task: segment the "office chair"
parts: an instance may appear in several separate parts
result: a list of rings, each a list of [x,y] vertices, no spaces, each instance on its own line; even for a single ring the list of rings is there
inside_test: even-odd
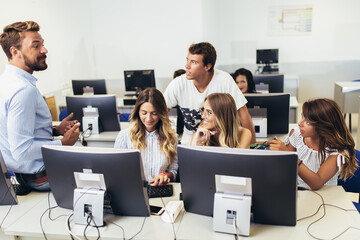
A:
[[[61,121],[68,116],[67,108],[66,108],[62,110],[59,115],[59,121]]]
[[[354,202],[355,207],[360,207],[360,165],[354,174],[355,175],[345,181],[341,180],[343,179],[338,179],[338,185],[344,186],[343,187],[346,192],[350,192],[359,193],[359,198],[358,203],[356,203]],[[360,152],[359,150],[355,150],[356,152],[356,158],[358,162],[359,165],[360,163],[359,164],[360,157]]]

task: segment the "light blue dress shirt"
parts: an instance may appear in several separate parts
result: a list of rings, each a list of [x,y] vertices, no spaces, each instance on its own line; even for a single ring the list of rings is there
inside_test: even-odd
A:
[[[44,166],[41,150],[41,145],[62,145],[60,140],[53,141],[52,130],[52,117],[44,98],[36,87],[36,83],[37,79],[29,73],[13,65],[7,64],[4,72],[0,77],[0,149],[6,165],[9,170],[19,173],[35,173],[41,171]]]
[[[150,182],[154,178],[162,171],[167,172],[172,172],[174,175],[174,179],[176,179],[178,164],[177,158],[175,158],[173,162],[169,165],[167,157],[163,151],[161,151],[157,133],[156,131],[150,132],[146,132],[145,140],[147,144],[147,148],[141,152],[142,161],[146,180]],[[130,137],[129,128],[124,130],[120,131],[116,139],[115,143],[114,148],[129,149],[133,148],[133,144]]]

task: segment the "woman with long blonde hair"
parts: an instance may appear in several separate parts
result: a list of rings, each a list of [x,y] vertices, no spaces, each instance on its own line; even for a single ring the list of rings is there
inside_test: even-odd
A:
[[[167,106],[164,98],[161,92],[154,88],[148,88],[141,92],[138,97],[134,108],[130,116],[130,128],[120,131],[116,139],[114,147],[117,148],[127,149],[132,148],[140,150],[142,158],[145,176],[148,182],[160,185],[165,184],[176,179],[178,165],[177,160],[176,141],[175,132],[171,127]]]
[[[234,100],[230,94],[224,93],[214,93],[209,95],[205,99],[204,106],[202,110],[202,118],[203,120],[195,134],[192,136],[191,144],[195,145],[218,146],[236,148],[249,148],[252,134],[248,129],[241,127],[240,121]]]
[[[298,151],[298,184],[313,189],[318,189],[324,185],[337,185],[337,181],[339,176],[345,180],[354,174],[358,166],[355,156],[355,143],[347,127],[342,113],[338,105],[331,99],[322,98],[307,101],[303,104],[302,111],[302,118],[298,125],[298,127],[290,131],[289,135],[283,142],[278,139],[270,141],[270,150]]]

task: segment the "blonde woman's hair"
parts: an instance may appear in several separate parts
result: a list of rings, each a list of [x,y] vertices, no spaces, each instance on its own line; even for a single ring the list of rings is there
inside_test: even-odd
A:
[[[139,94],[134,108],[130,116],[130,124],[132,125],[130,129],[130,137],[135,149],[143,150],[146,149],[147,145],[145,140],[146,132],[144,124],[141,121],[139,113],[142,104],[148,102],[152,104],[156,111],[159,117],[159,121],[156,126],[156,131],[159,138],[160,144],[160,149],[164,152],[167,157],[170,165],[176,157],[177,153],[176,148],[176,142],[175,131],[171,127],[167,106],[164,98],[161,92],[154,88],[147,88]]]
[[[346,179],[354,174],[358,167],[355,155],[355,143],[346,125],[342,112],[336,102],[330,99],[321,98],[319,99],[315,99],[305,102],[302,109],[304,118],[307,119],[314,128],[319,137],[319,160],[321,165],[325,160],[325,154],[337,151],[345,157],[345,164],[342,165],[340,173],[340,178]]]
[[[225,146],[233,148],[237,148],[240,147],[240,140],[243,128],[242,130],[235,102],[233,98],[230,94],[226,93],[214,93],[209,95],[205,98],[209,103],[214,115],[215,119],[215,125],[216,131],[220,133],[217,140],[213,135],[210,140],[202,145],[214,145]]]

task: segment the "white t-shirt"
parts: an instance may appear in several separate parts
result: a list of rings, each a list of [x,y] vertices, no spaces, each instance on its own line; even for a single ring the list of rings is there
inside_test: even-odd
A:
[[[202,119],[199,109],[203,107],[205,98],[212,93],[229,93],[234,99],[238,110],[245,105],[247,101],[229,73],[216,69],[214,69],[214,74],[212,79],[204,92],[200,93],[195,86],[192,80],[186,79],[186,74],[181,75],[170,82],[164,93],[164,96],[168,107],[171,108],[179,105],[184,118],[184,130],[181,142],[183,144],[190,144],[190,141],[193,134],[197,129]]]

